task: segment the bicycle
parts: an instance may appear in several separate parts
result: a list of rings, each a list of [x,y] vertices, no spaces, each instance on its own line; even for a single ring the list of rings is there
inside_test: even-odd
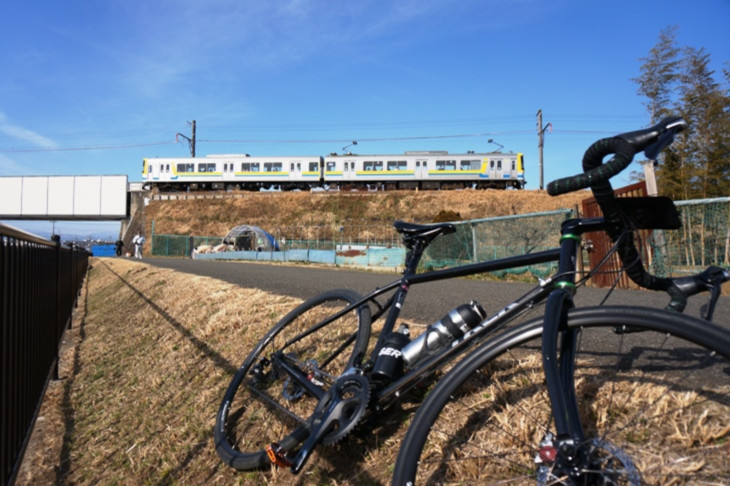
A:
[[[577,359],[577,353],[590,347],[600,353],[599,371],[607,371],[605,342],[613,337],[624,343],[640,336],[646,349],[654,345],[645,337],[652,331],[674,336],[653,352],[650,360],[669,369],[666,353],[676,349],[682,359],[704,357],[701,370],[716,369],[713,379],[722,380],[718,390],[708,390],[711,380],[690,383],[701,390],[691,405],[714,405],[702,417],[702,426],[709,430],[709,447],[698,447],[706,464],[692,467],[722,479],[728,470],[728,377],[723,367],[730,369],[730,333],[711,323],[722,283],[730,278],[728,271],[714,266],[695,276],[670,279],[654,278],[644,270],[631,237],[633,229],[676,228],[678,219],[673,203],[665,198],[615,199],[608,179],[625,168],[640,150],[655,156],[686,126],[682,119],[669,118],[650,128],[599,141],[588,150],[584,159],[586,174],[554,182],[547,189],[555,194],[590,186],[604,212],[604,218],[571,219],[562,224],[560,248],[417,274],[423,252],[436,237],[456,231],[450,223],[423,225],[395,222],[408,250],[403,277],[364,296],[348,290],[334,290],[303,302],[272,328],[248,356],[230,383],[217,414],[214,437],[217,453],[224,462],[239,470],[283,466],[298,474],[318,444],[333,444],[346,436],[367,416],[373,418],[448,365],[454,367],[437,382],[415,415],[401,446],[393,478],[394,484],[472,482],[516,475],[519,483],[531,478],[541,484],[639,483],[647,478],[645,462],[632,457],[636,451],[625,444],[646,444],[656,423],[688,410],[687,398],[682,409],[674,409],[664,401],[644,401],[636,421],[621,421],[639,395],[624,386],[613,386],[620,398],[604,397],[602,373],[588,374],[589,360]],[[412,340],[407,326],[394,327],[412,285],[547,262],[558,262],[558,272],[512,303],[490,315],[475,301],[459,306]],[[592,273],[576,281],[576,257],[583,233],[607,231],[631,278],[643,287],[667,291],[671,297],[669,310],[607,306],[573,309],[573,293]],[[680,314],[689,296],[710,290],[709,301],[702,320]],[[644,366],[631,376],[622,371],[631,362],[624,359],[616,383],[645,382],[652,368]],[[516,321],[544,302],[545,316],[522,323]],[[386,318],[374,346],[369,346],[372,322]],[[646,414],[649,406],[670,408],[673,413]],[[457,405],[466,406],[469,413],[456,413],[457,421],[448,413]],[[656,383],[672,382],[669,378],[650,375]],[[681,347],[668,346],[673,339],[685,339]],[[508,425],[521,422],[527,427],[519,431]],[[635,351],[629,358],[638,361],[643,356]],[[662,397],[673,397],[674,389],[661,393]],[[615,158],[603,165],[603,157],[612,154]],[[523,416],[517,421],[504,412]],[[465,455],[480,450],[475,459]],[[518,407],[506,407],[519,398]],[[621,347],[615,356],[626,357]]]

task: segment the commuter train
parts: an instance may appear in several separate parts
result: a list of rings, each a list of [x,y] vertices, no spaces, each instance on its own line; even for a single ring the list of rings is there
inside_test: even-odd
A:
[[[210,189],[280,190],[364,190],[411,189],[493,188],[502,189],[510,188],[521,189],[525,186],[523,153],[474,153],[450,154],[444,151],[425,151],[421,152],[409,152],[399,155],[373,155],[331,154],[327,156],[278,156],[257,157],[246,155],[212,155],[194,158],[148,158],[143,160],[142,178],[147,186],[163,191]]]

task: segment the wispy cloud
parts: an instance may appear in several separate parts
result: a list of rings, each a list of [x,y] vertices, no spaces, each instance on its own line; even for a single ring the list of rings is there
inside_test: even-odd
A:
[[[46,148],[57,148],[58,144],[54,141],[34,131],[21,126],[10,123],[5,114],[0,112],[0,133],[20,142],[29,143],[35,147]]]
[[[28,175],[32,175],[38,172],[30,168],[25,164],[21,164],[10,158],[0,153],[0,176],[9,176]]]
[[[209,80],[244,79],[248,76],[266,76],[263,71],[306,61],[313,56],[330,55],[341,50],[370,50],[374,44],[367,40],[379,36],[379,44],[388,41],[380,36],[398,33],[416,32],[417,19],[451,8],[444,0],[410,0],[391,4],[379,1],[366,1],[353,3],[292,0],[285,2],[245,2],[237,0],[214,0],[207,2],[176,2],[172,5],[153,2],[124,13],[130,29],[112,45],[106,46],[125,68],[124,76],[128,87],[140,94],[151,96],[181,96],[174,88],[195,78],[202,83]]]

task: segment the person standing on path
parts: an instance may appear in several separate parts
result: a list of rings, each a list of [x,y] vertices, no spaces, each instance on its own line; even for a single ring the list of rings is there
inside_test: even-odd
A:
[[[140,231],[133,239],[132,241],[134,245],[135,249],[135,258],[142,259],[142,249],[145,242],[145,238]]]

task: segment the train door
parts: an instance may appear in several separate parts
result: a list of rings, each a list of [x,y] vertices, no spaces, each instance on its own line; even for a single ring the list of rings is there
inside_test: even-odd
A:
[[[289,169],[289,176],[290,180],[295,181],[299,181],[301,178],[301,161],[291,161]]]
[[[155,162],[157,163],[152,163],[150,168],[152,173],[152,177],[154,180],[158,180],[160,178],[161,170],[162,163],[159,163]]]
[[[498,180],[501,178],[502,166],[502,160],[500,159],[491,158],[489,162],[489,178],[492,179]]]
[[[415,163],[415,178],[418,180],[423,180],[428,179],[428,174],[427,159],[417,159]]]

